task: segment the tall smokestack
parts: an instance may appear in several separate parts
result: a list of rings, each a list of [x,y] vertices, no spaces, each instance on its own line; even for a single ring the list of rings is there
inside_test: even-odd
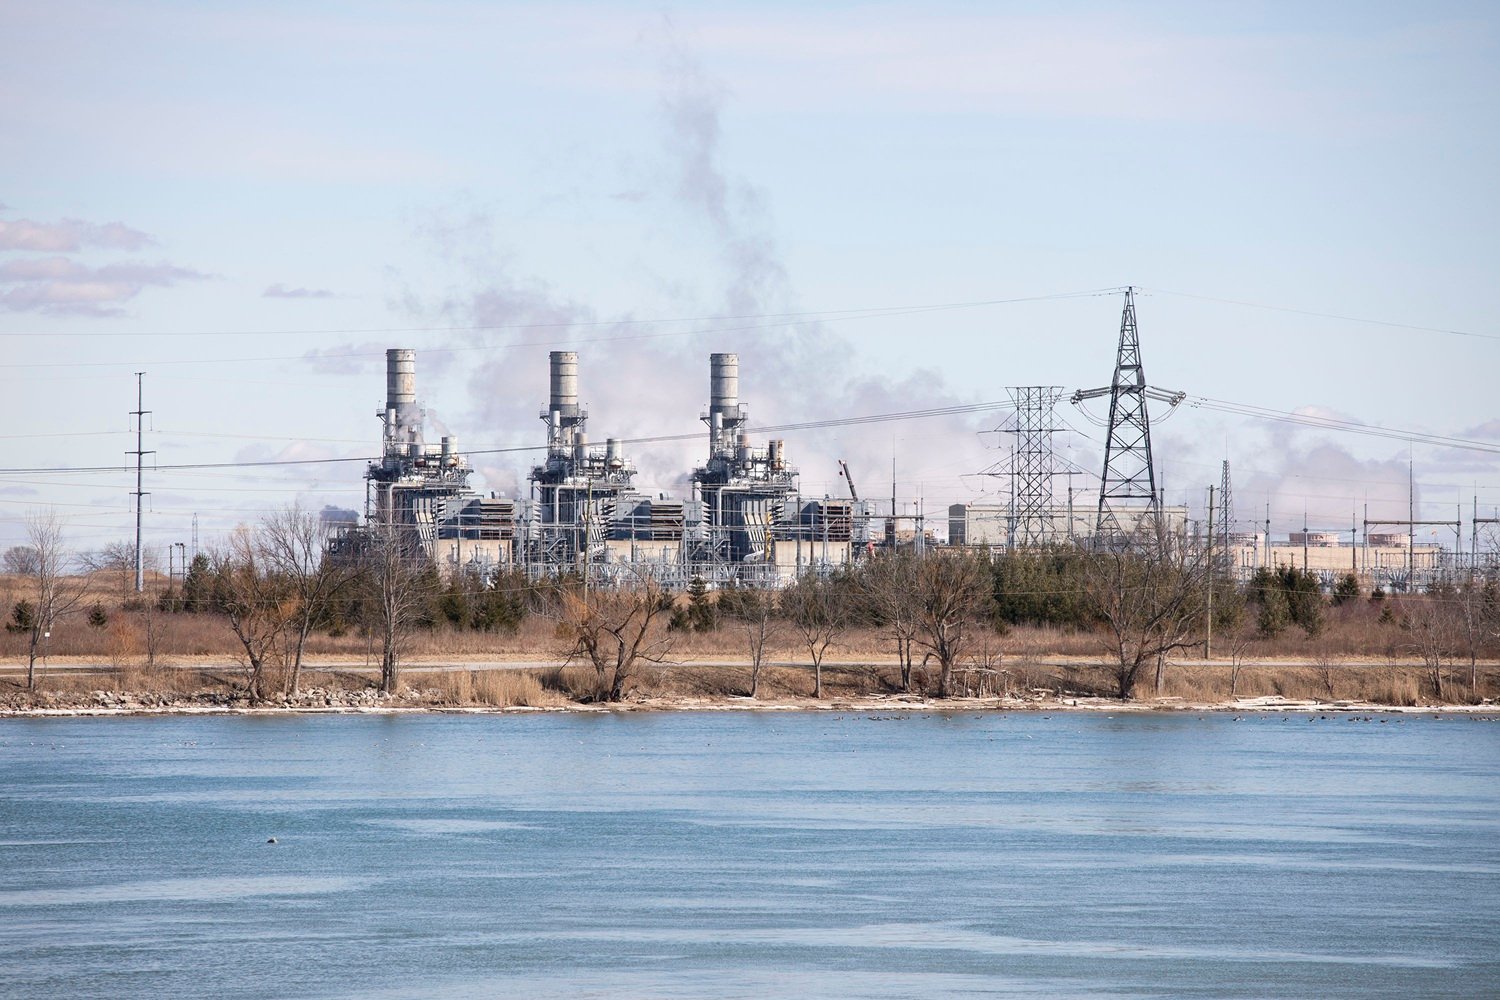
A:
[[[711,393],[710,412],[728,415],[737,413],[738,401],[738,359],[735,353],[712,353],[711,358]]]
[[[386,408],[396,410],[400,413],[415,404],[415,351],[410,349],[387,349],[386,354],[387,384],[387,397]]]
[[[415,351],[410,349],[387,349],[386,354],[387,395],[384,410],[377,413],[384,422],[384,449],[386,455],[398,455],[407,451],[407,446],[414,433],[420,429],[421,415],[416,405],[415,384]]]
[[[550,397],[549,410],[571,413],[576,411],[578,403],[578,357],[575,351],[553,351],[549,353],[550,375]]]

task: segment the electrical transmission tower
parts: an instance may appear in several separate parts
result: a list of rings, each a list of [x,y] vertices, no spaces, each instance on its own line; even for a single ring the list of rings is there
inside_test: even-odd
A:
[[[1014,497],[1012,515],[1016,545],[1041,545],[1057,541],[1054,519],[1055,507],[1052,486],[1055,469],[1052,434],[1059,429],[1053,426],[1053,409],[1062,392],[1059,386],[1028,386],[1008,388],[1016,413],[1016,426],[1008,432],[1016,435],[1016,444],[1011,465]]]
[[[1230,462],[1225,458],[1222,467],[1222,479],[1216,506],[1215,519],[1216,530],[1218,537],[1214,540],[1215,552],[1220,563],[1226,568],[1232,565],[1230,542],[1231,544],[1233,510],[1231,488]]]
[[[1147,515],[1158,512],[1158,501],[1150,437],[1148,397],[1176,406],[1186,395],[1147,386],[1143,371],[1132,287],[1126,287],[1114,376],[1110,387],[1076,391],[1070,399],[1075,404],[1106,395],[1111,398],[1096,527],[1097,539],[1104,540],[1131,534]]]

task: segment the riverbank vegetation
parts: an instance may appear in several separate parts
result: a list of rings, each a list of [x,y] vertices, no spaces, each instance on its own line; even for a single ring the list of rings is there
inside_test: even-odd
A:
[[[1415,596],[1364,592],[1353,577],[1327,582],[1291,566],[1259,570],[1243,585],[1181,541],[1161,536],[1094,550],[1064,547],[987,554],[944,548],[877,553],[857,566],[775,591],[692,582],[676,594],[651,581],[608,587],[579,578],[529,579],[521,572],[439,574],[375,533],[365,548],[337,559],[324,556],[324,525],[292,507],[165,574],[151,567],[138,594],[120,547],[65,558],[55,521],[42,525],[41,544],[5,552],[0,607],[8,613],[0,651],[0,696],[69,698],[92,691],[282,704],[350,697],[365,690],[430,705],[558,705],[631,699],[1028,697],[1036,693],[1203,702],[1269,695],[1401,705],[1479,703],[1500,695],[1500,585],[1479,573]],[[467,667],[507,661],[555,664],[541,669]],[[87,673],[46,669],[52,659],[89,667]],[[424,669],[437,661],[462,669]]]

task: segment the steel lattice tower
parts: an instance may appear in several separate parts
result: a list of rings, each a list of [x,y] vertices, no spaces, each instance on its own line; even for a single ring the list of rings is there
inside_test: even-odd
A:
[[[1231,548],[1233,507],[1231,488],[1230,462],[1225,458],[1222,467],[1222,478],[1220,490],[1216,503],[1215,519],[1216,537],[1214,541],[1217,557],[1222,564],[1227,566],[1233,563],[1230,556]]]
[[[1074,392],[1072,403],[1109,394],[1110,409],[1096,525],[1097,537],[1102,539],[1130,533],[1138,523],[1140,512],[1156,512],[1158,508],[1151,444],[1147,396],[1151,395],[1176,405],[1185,395],[1155,390],[1147,385],[1144,377],[1132,287],[1126,287],[1118,344],[1117,359],[1111,387]],[[1122,524],[1119,514],[1129,508],[1136,516],[1129,519],[1129,528]]]
[[[1054,386],[1011,387],[1007,390],[1015,407],[1017,424],[1011,432],[1016,435],[1016,445],[1011,467],[1014,501],[1012,513],[1015,543],[1021,545],[1040,545],[1056,541],[1057,535],[1054,519],[1055,506],[1051,483],[1055,472],[1052,434],[1058,429],[1053,426],[1053,409],[1063,390]]]

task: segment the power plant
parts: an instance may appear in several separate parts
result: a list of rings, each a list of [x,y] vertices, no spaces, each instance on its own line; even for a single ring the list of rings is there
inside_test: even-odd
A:
[[[367,472],[366,514],[379,524],[398,526],[424,551],[431,552],[442,527],[471,493],[467,486],[471,471],[465,458],[457,453],[455,439],[445,435],[438,446],[426,444],[423,436],[425,415],[417,403],[415,384],[415,352],[408,349],[391,349],[386,352],[387,387],[385,408],[377,413],[383,422],[381,460],[371,463]]]
[[[391,348],[386,354],[387,403],[382,411],[382,458],[367,467],[366,524],[396,530],[413,555],[431,559],[445,575],[463,571],[484,575],[506,567],[534,577],[576,573],[605,584],[650,578],[671,586],[684,586],[695,577],[711,584],[782,585],[805,571],[823,572],[851,562],[868,539],[868,512],[857,500],[801,499],[783,441],[775,439],[754,447],[747,430],[748,410],[739,401],[739,363],[736,354],[716,353],[710,359],[707,457],[703,465],[691,472],[692,496],[683,500],[649,495],[632,485],[636,472],[618,437],[606,437],[603,447],[589,444],[587,411],[580,401],[579,356],[570,350],[549,354],[548,402],[539,415],[545,426],[546,453],[529,474],[530,497],[482,496],[467,485],[472,470],[448,435],[436,446],[425,443],[425,415],[417,401],[415,351]],[[357,545],[360,531],[340,539],[336,548]]]
[[[697,579],[708,585],[782,586],[806,572],[828,574],[883,547],[931,544],[919,514],[913,531],[898,531],[895,496],[878,541],[871,535],[872,503],[860,500],[845,462],[838,462],[850,498],[803,498],[783,439],[751,440],[748,407],[741,402],[739,355],[716,352],[709,357],[706,455],[687,477],[691,495],[677,499],[640,490],[622,436],[605,436],[603,446],[590,443],[578,353],[558,350],[549,354],[546,406],[539,413],[545,429],[545,456],[529,471],[529,496],[482,495],[468,485],[473,471],[450,434],[430,445],[425,438],[426,415],[418,400],[415,350],[398,348],[386,351],[386,399],[381,411],[381,457],[366,468],[365,526],[349,529],[333,541],[332,551],[351,551],[368,543],[374,530],[394,530],[412,557],[430,560],[444,576],[514,571],[536,578],[574,574],[606,586],[650,579],[677,590]],[[1105,442],[1104,464],[1096,499],[1075,505],[1071,486],[1061,502],[1054,492],[1054,478],[1084,471],[1054,455],[1052,440],[1059,386],[1012,387],[1015,444],[1010,457],[985,472],[1010,477],[1009,502],[954,504],[948,508],[948,544],[983,549],[1068,545],[1120,545],[1143,530],[1164,531],[1190,544],[1209,546],[1220,570],[1243,580],[1260,568],[1289,565],[1317,575],[1327,589],[1349,572],[1366,584],[1408,592],[1443,577],[1446,554],[1435,545],[1419,545],[1409,532],[1418,525],[1461,525],[1461,521],[1368,521],[1362,546],[1328,532],[1293,533],[1284,544],[1271,542],[1268,519],[1264,533],[1236,531],[1227,460],[1205,524],[1193,523],[1187,505],[1168,506],[1160,489],[1151,449],[1149,399],[1175,408],[1185,395],[1149,386],[1143,373],[1132,289],[1127,288],[1111,385],[1072,394],[1073,404],[1109,397]],[[1369,529],[1406,527],[1408,534]]]

